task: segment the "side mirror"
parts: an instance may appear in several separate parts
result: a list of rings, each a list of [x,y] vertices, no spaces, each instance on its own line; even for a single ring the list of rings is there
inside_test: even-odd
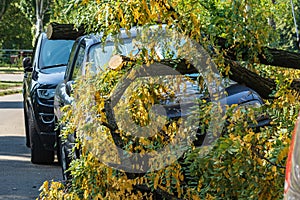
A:
[[[70,96],[73,92],[73,87],[74,81],[68,81],[66,84],[66,91],[67,95],[69,95]]]
[[[30,57],[25,57],[22,61],[22,65],[24,69],[25,73],[27,71],[32,71],[32,65]]]

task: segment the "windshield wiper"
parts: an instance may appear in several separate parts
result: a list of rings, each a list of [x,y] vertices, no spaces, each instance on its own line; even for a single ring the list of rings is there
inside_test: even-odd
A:
[[[41,67],[41,69],[45,69],[58,67],[62,66],[66,66],[68,64],[57,64],[53,65],[45,66]]]

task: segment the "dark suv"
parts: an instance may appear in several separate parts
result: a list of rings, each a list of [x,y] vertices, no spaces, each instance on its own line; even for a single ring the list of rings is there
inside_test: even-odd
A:
[[[90,69],[96,73],[101,73],[101,71],[105,70],[105,65],[109,60],[113,54],[115,46],[113,42],[109,41],[108,40],[104,47],[100,36],[92,35],[86,35],[78,38],[74,44],[71,53],[64,79],[64,81],[57,86],[54,99],[54,111],[57,120],[62,117],[61,108],[65,105],[71,104],[73,100],[71,93],[74,80],[79,77],[85,74],[87,63],[91,64]],[[261,106],[264,102],[257,93],[249,88],[235,83],[228,85],[226,89],[227,94],[226,98],[227,104],[231,105],[233,104],[237,104],[241,106],[247,105],[252,106]],[[71,153],[74,146],[75,138],[75,134],[70,134],[65,142],[59,143],[61,154],[61,160],[64,179],[69,179],[69,172],[65,170],[68,168],[71,160],[79,156],[77,150],[75,154]],[[121,38],[125,41],[123,45],[121,45],[121,54],[126,56],[132,49],[132,41],[135,36],[134,32],[131,33],[131,38],[123,34]],[[258,121],[258,127],[263,126],[269,123],[269,118],[265,118]],[[193,78],[193,73],[188,77]]]
[[[64,75],[71,48],[75,40],[49,40],[46,35],[46,33],[41,33],[37,38],[34,49],[33,59],[27,58],[23,60],[24,73],[23,88],[24,117],[25,121],[26,139],[26,146],[31,148],[31,159],[32,163],[52,163],[54,160],[54,156],[56,143],[56,139],[53,108],[54,92],[57,84],[63,80]]]

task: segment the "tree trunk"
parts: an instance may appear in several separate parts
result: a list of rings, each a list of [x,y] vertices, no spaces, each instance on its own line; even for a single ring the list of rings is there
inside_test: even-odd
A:
[[[43,30],[43,20],[44,16],[43,7],[43,0],[37,0],[35,1],[36,3],[36,36],[35,34],[36,38],[37,38],[40,32],[41,33]]]
[[[300,53],[296,52],[292,52],[284,50],[274,49],[267,47],[266,47],[262,50],[266,53],[262,54],[261,53],[258,57],[261,64],[276,66],[281,67],[296,69],[300,69]]]
[[[274,98],[270,96],[276,88],[276,85],[274,80],[262,77],[255,73],[243,67],[236,61],[236,57],[234,49],[225,49],[225,45],[226,41],[224,38],[219,38],[219,45],[228,52],[226,60],[226,64],[230,66],[230,72],[229,77],[233,80],[241,84],[244,84],[250,88],[254,90],[265,99]],[[273,49],[268,47],[264,47],[262,53],[258,55],[258,62],[262,64],[287,68],[300,69],[300,53],[294,52],[290,52],[285,50]],[[73,24],[64,24],[52,23],[48,26],[47,33],[47,37],[50,39],[74,39],[85,34],[85,31],[82,25],[78,30],[75,29]],[[296,80],[291,84],[291,89],[295,89],[296,91],[300,91],[300,81]],[[247,56],[247,52],[243,55],[245,59]],[[180,64],[177,66],[181,66]]]
[[[236,62],[231,60],[226,60],[226,64],[230,65],[230,69],[229,78],[241,84],[243,84],[252,89],[256,91],[262,98],[266,99],[273,98],[269,95],[271,95],[273,91],[274,90],[276,89],[276,85],[274,80],[265,78],[260,76],[257,74],[241,66]]]
[[[8,2],[7,4],[6,0],[1,0],[0,7],[0,22],[6,10]]]
[[[278,49],[267,47],[262,47],[262,53],[258,54],[258,60],[253,61],[260,64],[262,64],[274,66],[288,68],[296,69],[300,69],[300,53],[298,52],[293,52],[285,50]],[[237,61],[237,51],[234,46],[228,45],[232,47],[230,48],[226,48],[226,46],[227,42],[225,38],[218,38],[218,42],[217,43],[221,48],[221,50],[226,51],[226,55],[228,59],[235,61]],[[244,45],[243,50],[245,50],[245,51],[242,55],[242,60],[248,60],[250,52],[247,52],[248,47]]]
[[[48,25],[47,30],[47,35],[48,39],[54,40],[61,39],[70,40],[74,40],[80,36],[84,35],[85,31],[83,26],[82,26],[77,29],[76,30],[73,24],[64,24],[52,23]]]
[[[243,84],[252,89],[256,91],[262,98],[267,99],[276,98],[273,96],[272,95],[276,88],[276,84],[274,80],[269,78],[266,78],[262,77],[255,73],[241,66],[236,62],[231,60],[226,60],[226,65],[227,63],[230,67],[230,71],[229,78],[241,84]],[[289,89],[291,89],[297,92],[300,92],[300,79],[294,79],[291,84]]]

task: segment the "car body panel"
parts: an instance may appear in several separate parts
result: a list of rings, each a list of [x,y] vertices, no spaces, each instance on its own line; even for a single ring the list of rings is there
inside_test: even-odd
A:
[[[49,41],[47,38],[45,33],[41,33],[37,39],[35,44],[33,57],[32,62],[32,67],[28,67],[24,68],[23,90],[24,112],[25,117],[30,116],[32,117],[33,125],[38,134],[43,147],[48,150],[55,150],[55,144],[56,138],[54,118],[53,105],[54,97],[45,98],[40,96],[39,91],[47,92],[45,94],[49,91],[54,91],[56,87],[59,82],[63,81],[64,76],[69,53],[74,40],[58,40],[51,43],[56,45],[56,49],[51,51],[54,52],[58,49],[62,51],[66,50],[69,52],[62,53],[62,52],[58,55],[54,55],[51,57],[49,49],[44,49],[44,44]],[[41,64],[41,59],[43,59],[42,53],[47,51],[48,55],[48,59],[52,58],[52,66],[45,68]],[[26,130],[26,137],[32,137]],[[63,56],[67,56],[66,58]]]
[[[287,200],[296,200],[300,199],[300,147],[300,113],[299,113],[295,126],[293,133],[291,142],[289,150],[288,157],[286,165],[286,171],[284,189],[284,199]]]
[[[85,67],[86,63],[89,62],[88,55],[91,49],[96,45],[101,45],[102,43],[101,38],[103,37],[100,35],[84,35],[86,36],[79,37],[74,44],[72,50],[70,58],[68,64],[64,79],[65,80],[58,85],[55,92],[54,103],[54,111],[58,120],[62,116],[61,109],[64,105],[71,104],[73,98],[67,94],[66,85],[68,81],[74,80],[73,73],[74,75],[74,66],[77,58],[80,51],[80,46],[85,50],[82,56],[83,56],[81,63],[80,70],[80,75],[84,75],[86,70]],[[261,104],[263,104],[262,98],[253,90],[246,86],[234,83],[236,84],[231,84],[225,89],[227,94],[226,97],[226,101],[228,105],[237,104],[242,104],[254,101],[256,101]],[[121,38],[129,38],[123,30],[121,33]],[[131,37],[134,38],[136,34],[136,30],[133,30]]]
[[[92,48],[97,45],[101,45],[101,35],[86,35],[78,38],[74,44],[68,64],[64,79],[65,80],[58,85],[55,91],[54,102],[54,111],[55,115],[58,120],[62,117],[63,113],[62,114],[61,108],[66,105],[72,104],[73,99],[68,92],[67,85],[70,81],[74,81],[76,77],[74,77],[74,68],[76,68],[76,61],[80,60],[78,68],[79,68],[79,76],[84,75],[86,70],[86,64],[89,60],[88,56]],[[226,101],[228,105],[236,104],[240,105],[251,102],[257,102],[262,106],[263,102],[262,98],[253,90],[245,86],[235,83],[231,84],[225,89],[227,94],[225,101]],[[74,135],[72,134],[73,141],[65,141],[69,147],[73,147],[71,145],[74,141]],[[125,38],[128,37],[125,32],[121,32],[121,38]],[[265,125],[269,123],[269,119],[268,119],[260,125]],[[131,33],[131,37],[134,37],[136,32]],[[80,52],[82,48],[85,52]],[[82,58],[78,59],[80,54]],[[177,118],[178,116],[173,115]]]

